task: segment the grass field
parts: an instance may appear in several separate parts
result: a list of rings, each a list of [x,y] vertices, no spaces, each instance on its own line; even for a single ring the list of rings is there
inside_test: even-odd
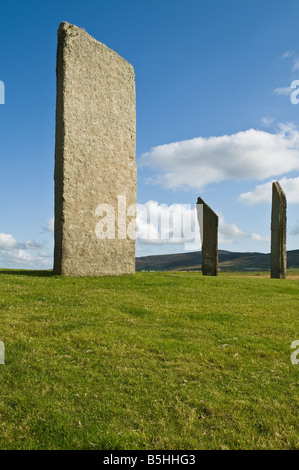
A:
[[[273,280],[255,276],[236,276],[222,275],[217,278],[202,277],[200,273],[144,273],[116,278],[62,278],[47,272],[2,271],[0,275],[0,339],[5,343],[6,365],[0,365],[0,449],[298,449],[298,387],[299,365],[292,365],[290,359],[292,341],[299,339],[298,307],[299,303],[299,280]]]

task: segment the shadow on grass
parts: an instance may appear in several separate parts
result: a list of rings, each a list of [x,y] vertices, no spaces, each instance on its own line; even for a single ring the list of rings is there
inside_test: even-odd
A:
[[[39,277],[51,277],[57,275],[51,270],[20,270],[0,269],[0,275],[15,275]]]

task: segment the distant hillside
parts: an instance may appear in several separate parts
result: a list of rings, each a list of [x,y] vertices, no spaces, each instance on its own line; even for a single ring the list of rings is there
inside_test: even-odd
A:
[[[181,270],[182,271],[186,270],[190,271],[195,270],[201,270],[201,263],[202,261],[201,252],[193,252],[187,253],[165,255],[159,255],[136,258],[136,270],[140,271],[144,270],[165,271]],[[270,254],[256,253],[231,252],[223,250],[219,250],[219,268],[223,271],[237,271],[246,269],[269,270],[270,268]],[[299,268],[299,250],[293,250],[287,252],[288,268]]]

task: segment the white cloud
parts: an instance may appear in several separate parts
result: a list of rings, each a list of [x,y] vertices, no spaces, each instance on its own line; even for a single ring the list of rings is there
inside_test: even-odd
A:
[[[271,202],[272,186],[272,181],[267,183],[256,186],[256,188],[252,191],[248,191],[250,192],[243,193],[238,197],[238,201],[244,203],[248,205],[254,205],[263,203],[267,203]]]
[[[51,217],[51,218],[47,220],[45,224],[42,228],[44,232],[48,232],[49,233],[54,234],[54,217]]]
[[[299,57],[298,57],[294,59],[293,64],[293,71],[295,71],[299,70]]]
[[[168,188],[174,189],[178,188],[202,190],[208,184],[220,182],[227,179],[243,180],[250,179],[262,180],[287,173],[294,170],[299,170],[299,132],[292,124],[284,125],[280,123],[278,133],[272,133],[252,129],[231,135],[224,135],[220,137],[196,138],[155,147],[141,157],[141,164],[150,166],[157,171],[157,176],[152,181],[162,184]]]
[[[290,230],[291,235],[299,235],[299,223],[298,221],[297,225]]]
[[[142,244],[183,244],[193,240],[198,224],[195,206],[192,209],[191,205],[177,204],[173,204],[169,206],[166,204],[160,204],[156,201],[151,200],[143,205],[138,205],[137,218],[136,224],[137,228],[136,239]]]
[[[21,248],[28,249],[38,249],[43,248],[44,244],[43,243],[39,243],[32,240],[29,240],[24,243],[23,243],[17,245]]]
[[[29,249],[39,249],[43,247],[43,243],[38,243],[32,240],[29,240],[24,243],[18,243],[16,239],[11,234],[1,233],[0,234],[0,250],[4,250],[22,249],[20,250]]]
[[[196,249],[201,250],[201,244],[196,210],[195,206],[180,204],[174,204],[169,206],[165,204],[160,204],[156,201],[149,201],[143,206],[139,205],[137,213],[137,251],[142,250],[142,245],[166,245],[173,244],[182,245],[186,244],[186,250]],[[257,241],[268,241],[268,239],[257,234],[250,234],[242,230],[234,223],[230,223],[226,222],[222,214],[218,212],[219,222],[218,240],[220,244],[229,244],[243,239],[250,238]]]
[[[241,239],[248,238],[249,235],[245,232],[240,229],[239,228],[235,223],[226,223],[222,214],[218,214],[219,220],[219,232],[218,236],[219,240],[219,243],[225,244],[226,243],[232,243],[236,241]]]
[[[273,90],[273,94],[274,93],[278,95],[291,95],[291,94],[294,90],[291,86],[288,86],[284,87],[279,87]]]
[[[263,119],[261,120],[264,126],[266,127],[270,127],[272,123],[276,120],[274,118],[268,117],[263,117],[265,118],[261,118]]]
[[[50,267],[52,263],[52,257],[49,253],[40,251],[40,249],[44,246],[42,243],[38,243],[32,240],[29,240],[23,243],[19,243],[13,235],[4,233],[0,233],[0,267],[12,267],[16,268],[18,266],[30,268],[41,268]]]
[[[288,51],[285,52],[285,53],[281,55],[281,59],[285,59],[293,56],[296,53],[292,50]]]
[[[266,237],[256,233],[252,233],[251,238],[254,240],[262,242],[270,242],[270,237]]]
[[[49,268],[52,264],[52,257],[48,254],[43,253],[33,254],[28,251],[21,249],[15,249],[11,250],[0,250],[0,259],[1,267],[11,267],[15,268],[20,266],[24,268]]]
[[[239,196],[238,201],[244,203],[248,205],[253,205],[265,203],[270,203],[272,196],[272,181],[256,186],[254,190],[249,192],[243,193]],[[287,178],[285,177],[278,181],[286,194],[287,203],[292,203],[299,204],[299,177],[293,178]]]
[[[14,249],[17,245],[17,241],[11,234],[1,233],[0,234],[0,250],[9,250]]]

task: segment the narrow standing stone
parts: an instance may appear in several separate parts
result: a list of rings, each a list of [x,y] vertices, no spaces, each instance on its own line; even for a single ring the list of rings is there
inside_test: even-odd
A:
[[[286,241],[286,196],[279,183],[280,182],[273,182],[272,187],[272,203],[271,226],[271,278],[276,278],[285,279],[286,275],[287,264]]]
[[[200,226],[200,230],[202,239],[202,274],[209,276],[218,276],[218,217],[209,206],[205,203],[203,199],[199,197],[197,201],[197,205],[202,205],[202,219],[200,216],[200,208],[201,207],[197,206],[198,223],[203,226]]]
[[[55,239],[54,272],[69,276],[86,276],[117,275],[135,272],[135,240],[123,233],[123,228],[130,224],[134,233],[135,217],[131,210],[130,220],[126,211],[118,215],[118,197],[126,198],[126,208],[136,203],[136,189],[137,183],[135,157],[136,124],[135,113],[135,79],[133,67],[115,52],[93,38],[83,30],[64,21],[60,26],[58,32],[57,72],[56,135],[55,160]],[[105,215],[103,210],[97,210],[98,205],[110,205],[112,209],[107,220],[111,222],[109,232],[101,237],[97,236],[96,228],[100,217]],[[119,238],[119,221],[121,221],[122,234]]]

